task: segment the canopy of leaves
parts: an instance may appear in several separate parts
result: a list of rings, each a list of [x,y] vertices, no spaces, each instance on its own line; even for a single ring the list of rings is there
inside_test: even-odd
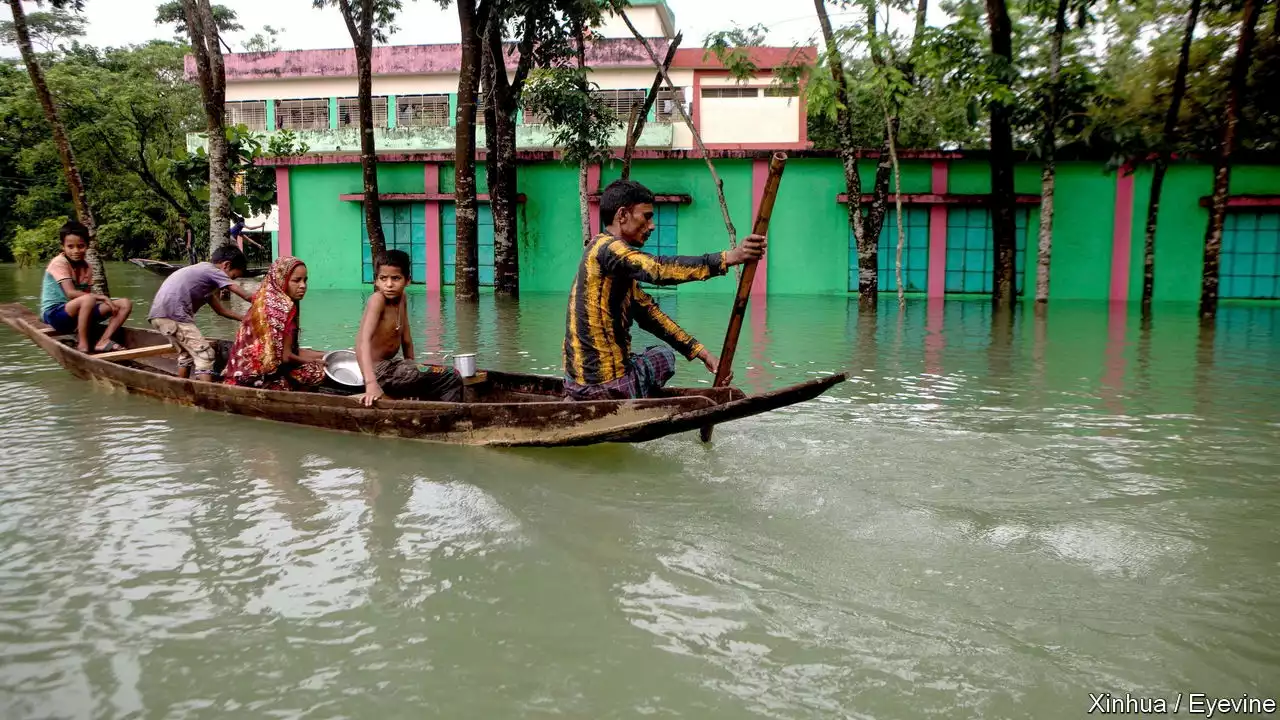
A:
[[[46,76],[65,123],[98,220],[100,247],[107,257],[117,259],[138,256],[182,258],[184,217],[196,229],[195,238],[207,237],[207,186],[207,160],[202,153],[187,153],[186,135],[205,129],[198,88],[183,78],[184,45],[156,40],[143,46],[104,50],[74,44],[65,55],[46,60]],[[16,244],[19,234],[74,215],[51,134],[24,68],[17,62],[1,62],[0,67],[0,260],[43,246],[29,236],[20,249]],[[301,149],[289,134],[279,133],[268,147],[242,127],[232,129],[232,171],[244,178],[232,207],[243,214],[258,214],[275,201],[274,171],[252,165],[262,155],[290,155]]]
[[[38,49],[51,53],[56,51],[63,43],[84,36],[86,21],[82,16],[60,9],[49,11],[37,11],[26,15],[28,31],[32,42]],[[18,41],[12,20],[0,21],[0,41],[7,45],[16,46]]]
[[[862,0],[836,3],[843,12],[831,16],[850,21],[835,30],[850,88],[850,109],[856,146],[877,148],[882,144],[886,109],[901,117],[899,147],[927,149],[979,149],[987,147],[987,108],[997,99],[1014,107],[1015,144],[1031,154],[1039,153],[1050,93],[1049,50],[1057,5],[1055,0],[1010,3],[1015,57],[1011,66],[992,58],[982,0],[949,0],[941,4],[948,21],[943,27],[926,27],[922,34],[890,32],[883,26],[883,4],[873,33],[871,6]],[[1058,85],[1059,98],[1054,119],[1060,156],[1111,157],[1114,162],[1151,153],[1160,144],[1189,0],[1070,0]],[[1179,154],[1210,153],[1218,142],[1239,21],[1239,3],[1215,0],[1206,3],[1192,48],[1187,92],[1179,115]],[[1241,118],[1242,150],[1280,151],[1280,96],[1270,88],[1280,87],[1280,41],[1276,36],[1275,3],[1271,3],[1259,26],[1259,39]],[[830,72],[798,61],[774,70],[771,81],[782,86],[802,85],[809,115],[809,139],[819,148],[836,148],[836,96]],[[744,49],[764,43],[762,28],[734,28],[709,35],[705,44],[740,81],[759,75]],[[910,11],[912,3],[894,2],[895,11]]]
[[[367,6],[373,14],[371,28],[374,42],[386,44],[390,35],[395,33],[397,29],[394,24],[396,15],[402,8],[402,0],[312,0],[314,7],[318,9],[333,7],[343,14],[348,27],[358,29],[362,26],[361,17]]]
[[[180,43],[188,39],[188,32],[185,14],[181,0],[169,0],[156,6],[155,25],[171,25],[175,28],[176,38]],[[237,14],[234,10],[222,5],[214,4],[212,8],[215,24],[221,33],[227,33],[243,30],[243,26],[239,24]]]

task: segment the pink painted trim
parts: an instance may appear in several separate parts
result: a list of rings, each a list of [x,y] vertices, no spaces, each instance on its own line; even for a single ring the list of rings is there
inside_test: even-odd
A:
[[[927,285],[927,297],[941,299],[945,294],[946,248],[948,213],[947,205],[939,204],[930,207],[929,232],[929,257]],[[945,195],[948,189],[949,177],[949,162],[939,160],[933,162],[931,173],[931,192],[940,196]],[[941,319],[939,315],[938,322],[940,331]]]
[[[268,52],[230,53],[224,55],[225,77],[228,82],[256,80],[275,80],[317,77],[356,77],[355,51],[348,47],[333,49],[293,50]],[[407,45],[374,47],[372,55],[373,76],[417,75],[458,72],[461,64],[461,44],[434,44],[430,45]],[[651,68],[652,64],[642,44],[632,38],[600,39],[591,40],[586,47],[586,64],[593,68]],[[753,48],[752,56],[761,68],[770,68],[786,60],[787,48]],[[194,80],[197,75],[194,57],[188,54],[184,58],[184,69],[187,79]],[[648,41],[659,56],[665,55],[670,41],[664,38],[653,38]],[[518,46],[513,43],[505,43],[505,49],[510,52],[512,65],[518,61]]]
[[[419,201],[454,202],[456,197],[454,193],[427,192],[429,193],[379,193],[379,199],[384,202],[406,202]],[[364,202],[364,193],[355,194],[341,194],[338,200],[348,202]],[[479,194],[476,199],[480,202],[489,202],[491,197],[487,194]],[[527,201],[527,196],[521,193],[516,196],[516,203],[523,203]]]
[[[802,142],[790,143],[703,143],[709,151],[720,150],[803,150],[809,147],[807,140],[802,139]]]
[[[434,309],[438,326],[439,307],[438,300],[442,291],[443,282],[442,241],[442,227],[440,213],[440,203],[436,201],[426,201],[425,208],[426,276],[425,281],[429,305],[428,325],[430,330],[431,320],[430,310]],[[424,190],[427,195],[439,194],[439,166],[428,162],[424,167]]]
[[[1134,188],[1134,175],[1121,172],[1117,178],[1113,233],[1113,250],[1111,266],[1111,276],[1110,299],[1114,302],[1124,302],[1128,300],[1130,273]]]
[[[439,166],[427,162],[424,166],[424,194],[439,194]]]
[[[805,46],[795,48],[773,47],[754,47],[746,48],[750,60],[763,70],[771,69],[789,64],[811,64],[817,60],[817,46]],[[718,58],[701,48],[678,49],[672,63],[672,68],[703,70],[723,75],[729,74]]]
[[[932,163],[931,172],[931,192],[940,195],[944,195],[948,192],[949,170],[949,163],[942,161],[936,161]]]
[[[1280,207],[1280,195],[1237,195],[1239,196],[1229,197],[1227,203],[1227,208],[1257,208],[1255,207],[1267,208]],[[1199,204],[1203,207],[1211,207],[1212,196],[1205,196],[1200,199]]]
[[[836,151],[786,147],[772,143],[763,149],[740,148],[730,149],[709,149],[706,155],[712,159],[743,160],[772,157],[774,151],[786,149],[790,158],[838,159]],[[360,155],[352,153],[325,153],[296,156],[257,159],[254,163],[261,166],[299,166],[349,164],[360,164]],[[421,152],[394,152],[378,153],[378,161],[384,163],[453,163],[454,153],[450,151],[425,151]],[[642,149],[636,150],[633,157],[637,160],[701,160],[705,156],[697,149],[677,150]],[[901,150],[899,160],[926,160],[971,159],[984,157],[976,153],[926,150]],[[525,162],[553,161],[564,160],[561,152],[550,150],[522,150],[517,152],[516,159]],[[878,149],[859,149],[858,154],[861,159],[872,160],[881,157]],[[477,162],[483,162],[486,156],[485,151],[477,151]],[[622,159],[622,149],[614,149],[613,158]]]
[[[291,213],[290,172],[288,167],[276,167],[278,228],[277,237],[279,256],[288,256],[292,254],[291,224]]]
[[[595,197],[588,197],[588,207],[590,231],[593,237],[600,232],[601,223],[599,197],[601,178],[601,168],[599,164],[593,164],[588,167],[587,186],[589,194],[594,193]]]
[[[753,160],[752,175],[752,217],[754,226],[754,219],[758,215],[769,173],[769,163],[761,159]],[[751,297],[759,300],[758,304],[762,305],[767,292],[767,273],[769,257],[767,251],[765,257],[758,262],[755,277],[750,292]],[[753,323],[755,318],[753,313]]]
[[[902,200],[905,205],[937,204],[980,205],[986,204],[991,196],[987,194],[948,194],[926,193],[903,193]],[[1019,205],[1038,205],[1041,201],[1041,196],[1033,194],[1020,194],[1015,196],[1015,203]],[[837,203],[848,203],[848,197],[846,193],[840,193],[837,197]],[[869,203],[873,201],[875,195],[869,194],[863,194],[862,203]]]

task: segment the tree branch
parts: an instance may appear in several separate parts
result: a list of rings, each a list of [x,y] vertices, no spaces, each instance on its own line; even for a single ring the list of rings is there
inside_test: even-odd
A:
[[[664,71],[668,71],[674,59],[677,50],[683,39],[682,33],[678,33],[673,39],[669,47],[661,69],[656,73],[655,78],[638,113],[633,109],[633,118],[628,127],[628,139],[624,151],[622,178],[629,178],[633,155],[646,123],[648,115],[654,104],[661,88],[664,75]]]
[[[351,9],[350,0],[337,0],[339,8],[346,26],[353,42],[357,45],[362,45],[363,43],[360,30],[356,25]],[[367,6],[370,0],[360,0],[363,6]]]
[[[694,138],[695,143],[707,164],[715,185],[731,247],[736,248],[736,230],[731,219],[724,194],[723,183],[717,172],[701,137],[683,103],[676,103],[677,108]],[[622,8],[616,10],[635,38],[641,43],[652,62],[658,70],[667,86],[673,93],[677,91],[667,71],[646,39],[639,31]]]

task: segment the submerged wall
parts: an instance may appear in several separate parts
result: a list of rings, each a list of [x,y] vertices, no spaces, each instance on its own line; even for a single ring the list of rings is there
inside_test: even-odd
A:
[[[1117,173],[1096,162],[1065,162],[1058,165],[1050,290],[1052,299],[1137,301],[1141,294],[1143,239],[1151,172],[1146,166],[1131,174]],[[850,237],[842,169],[838,159],[797,157],[788,162],[772,219],[769,257],[757,282],[771,294],[843,295],[850,291]],[[989,225],[982,196],[989,191],[989,168],[982,159],[908,160],[902,164],[902,192],[915,198],[903,209],[928,226],[911,235],[920,244],[911,256],[919,277],[928,276],[927,289],[919,294],[943,295],[978,286],[989,269]],[[295,165],[278,169],[290,218],[283,218],[278,246],[308,261],[313,288],[358,288],[362,286],[362,206],[358,195],[363,190],[358,163]],[[521,164],[518,187],[524,198],[518,210],[521,289],[533,292],[562,292],[569,286],[582,248],[576,169],[551,160]],[[1211,167],[1191,163],[1174,165],[1167,176],[1157,229],[1155,295],[1157,301],[1195,301],[1199,298],[1204,236],[1209,214],[1201,201],[1211,191]],[[658,194],[676,197],[674,233],[664,229],[663,240],[681,254],[699,254],[728,248],[727,238],[710,176],[702,159],[637,160],[631,175]],[[426,231],[402,238],[406,250],[426,259],[426,277],[414,279],[436,289],[444,286],[442,269],[453,241],[443,236],[441,218],[452,201],[452,164],[390,161],[379,166],[380,192],[405,196],[396,202],[425,205]],[[1275,266],[1280,247],[1280,166],[1246,165],[1232,170],[1231,195],[1254,197],[1231,209],[1244,233],[1231,251],[1247,250],[1250,269],[1233,272],[1258,274],[1257,287],[1268,287],[1264,275],[1280,273]],[[1030,163],[1017,167],[1015,182],[1020,197],[1020,289],[1023,299],[1033,298],[1038,238],[1040,167]],[[722,159],[715,161],[739,237],[751,231],[754,193],[760,189],[764,159]],[[733,293],[736,281],[730,277],[680,286],[679,293]],[[892,202],[886,220],[880,267],[892,267],[897,233]],[[617,163],[592,174],[603,187],[620,175]],[[875,173],[874,161],[861,164],[865,191]],[[477,171],[481,194],[488,193],[482,163]],[[881,290],[895,292],[891,271]]]

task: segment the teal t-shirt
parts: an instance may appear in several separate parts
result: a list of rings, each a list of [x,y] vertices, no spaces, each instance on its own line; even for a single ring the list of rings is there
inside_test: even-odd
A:
[[[62,279],[70,279],[78,290],[87,291],[91,285],[91,273],[86,265],[80,273],[63,254],[59,254],[48,264],[43,280],[41,299],[41,314],[43,315],[56,306],[68,302],[68,298],[60,283]]]

